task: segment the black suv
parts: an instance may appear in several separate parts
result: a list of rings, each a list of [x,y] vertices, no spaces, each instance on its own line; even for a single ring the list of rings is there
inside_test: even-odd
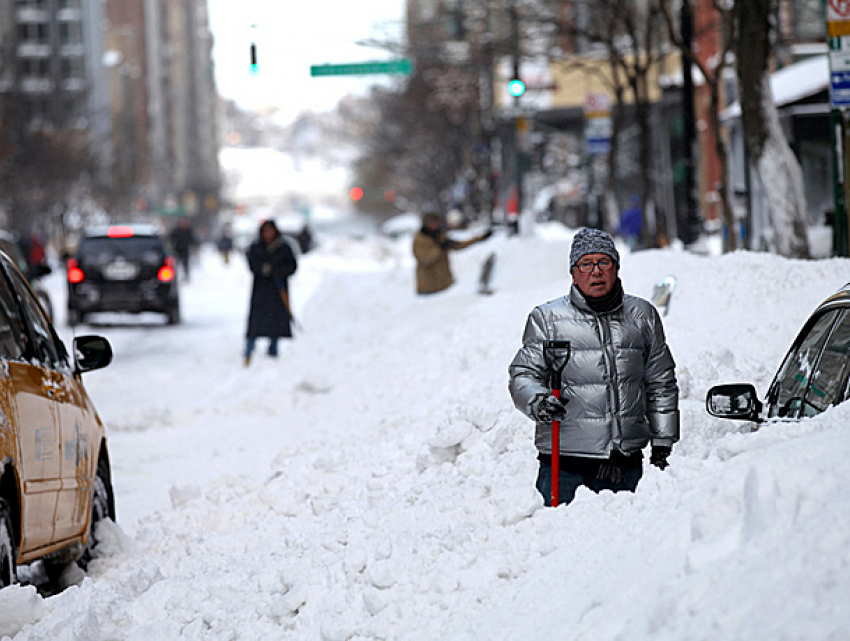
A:
[[[169,324],[177,324],[180,320],[176,261],[154,225],[132,224],[93,228],[86,230],[75,255],[67,260],[68,300],[67,324],[72,327],[84,321],[88,313],[114,311],[136,313],[151,311],[165,314]]]
[[[729,384],[712,387],[706,396],[706,407],[709,414],[724,418],[761,422],[768,419],[798,419],[816,415],[835,405],[850,399],[850,282],[816,308],[794,341],[768,390],[764,405],[758,398],[754,385],[747,383]]]

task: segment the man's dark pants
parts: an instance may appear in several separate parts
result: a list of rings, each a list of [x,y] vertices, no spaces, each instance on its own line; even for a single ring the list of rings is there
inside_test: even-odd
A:
[[[559,504],[568,504],[573,501],[576,492],[579,486],[587,487],[596,493],[606,490],[610,490],[614,492],[625,491],[634,492],[642,476],[642,465],[623,471],[622,480],[618,482],[613,482],[607,479],[601,479],[591,470],[580,473],[567,470],[563,464],[559,472]],[[551,506],[551,492],[552,470],[550,463],[542,457],[539,463],[539,471],[536,486],[542,495],[546,506]]]

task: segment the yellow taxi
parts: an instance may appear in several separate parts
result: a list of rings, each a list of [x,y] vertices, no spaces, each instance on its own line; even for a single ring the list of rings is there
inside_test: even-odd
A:
[[[112,351],[107,339],[97,336],[79,336],[74,339],[71,358],[27,281],[7,255],[0,251],[0,467],[0,588],[17,581],[17,567],[41,559],[49,577],[75,561],[85,568],[96,544],[95,526],[100,519],[116,518],[104,426],[82,384],[81,373],[105,367],[111,361]]]

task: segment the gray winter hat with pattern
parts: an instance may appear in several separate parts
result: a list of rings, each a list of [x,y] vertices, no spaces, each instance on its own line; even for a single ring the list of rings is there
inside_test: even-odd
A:
[[[620,264],[620,258],[612,237],[604,231],[597,229],[589,229],[585,228],[576,233],[573,239],[570,254],[570,270],[572,270],[583,256],[590,254],[604,254],[610,257],[616,264],[618,268]]]

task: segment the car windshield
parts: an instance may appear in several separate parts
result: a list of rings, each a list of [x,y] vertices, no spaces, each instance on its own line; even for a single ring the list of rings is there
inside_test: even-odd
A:
[[[94,264],[104,264],[114,261],[120,257],[128,262],[157,264],[161,262],[164,256],[164,250],[160,238],[149,236],[136,236],[125,238],[115,238],[101,237],[85,239],[81,245],[78,258],[85,263]]]
[[[817,377],[818,358],[839,312],[837,309],[824,313],[810,323],[803,336],[798,341],[798,346],[788,354],[772,386],[770,417],[799,418],[804,408],[803,402],[813,378]]]

